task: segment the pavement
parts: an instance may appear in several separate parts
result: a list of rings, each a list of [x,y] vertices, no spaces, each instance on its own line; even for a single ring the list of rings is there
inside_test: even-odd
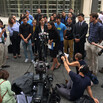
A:
[[[33,64],[31,62],[30,64],[30,60],[28,63],[24,63],[25,58],[24,57],[22,45],[21,46],[21,54],[22,58],[20,58],[14,59],[12,54],[8,54],[9,59],[7,60],[7,64],[10,65],[10,68],[8,68],[4,69],[8,71],[10,75],[9,78],[9,80],[12,84],[12,81],[21,76],[25,74],[24,73],[27,71],[36,73],[35,72],[35,69]],[[60,67],[57,71],[56,69],[53,73],[54,75],[53,85],[55,86],[55,84],[64,83],[65,83],[65,80],[68,79],[69,81],[70,77],[69,78],[68,74],[65,69],[62,63]],[[101,84],[103,83],[103,74],[99,73],[98,72],[97,78],[98,76],[99,83],[98,85],[94,85],[92,86],[93,96],[97,98],[98,98],[99,102],[102,103],[103,103],[103,88],[101,88]],[[98,57],[99,61],[99,67],[97,68],[101,69],[102,66],[103,68],[102,60],[103,62],[103,55],[102,55]],[[71,102],[63,98],[62,98],[60,103],[74,103],[72,102]],[[51,57],[48,56],[48,62],[51,66],[52,63],[50,62],[51,58]],[[10,44],[9,37],[7,39],[7,45],[9,45]],[[72,71],[74,71],[75,73],[75,68],[74,67],[70,67]],[[87,94],[87,92],[84,93]],[[29,56],[30,58],[30,55]]]
[[[12,84],[12,81],[21,76],[24,75],[25,72],[29,71],[30,72],[34,72],[35,74],[35,69],[33,64],[29,61],[28,63],[24,63],[24,59],[25,61],[23,51],[22,45],[21,47],[21,52],[22,58],[20,58],[14,59],[12,55],[13,54],[8,54],[9,59],[7,60],[7,64],[10,65],[10,68],[6,68],[6,69],[10,74],[10,75],[9,79]],[[57,71],[56,69],[53,73],[54,75],[53,85],[55,86],[55,84],[64,83],[65,83],[66,78],[68,80],[70,79],[67,72],[66,71],[62,63],[60,67]],[[97,76],[99,80],[99,84],[98,85],[94,85],[92,88],[93,93],[94,97],[98,98],[100,102],[101,103],[103,103],[103,88],[101,88],[101,84],[103,83],[103,74],[99,73],[98,72],[98,76]],[[103,55],[99,57],[99,70],[102,66],[103,68],[102,60],[103,62]],[[62,98],[60,103],[73,103],[69,101],[63,98]],[[51,61],[50,63],[51,57],[48,56],[48,60],[47,60],[50,65],[52,65]],[[72,70],[73,71],[75,72],[75,68],[74,67],[70,67]],[[86,91],[85,94],[87,94]]]

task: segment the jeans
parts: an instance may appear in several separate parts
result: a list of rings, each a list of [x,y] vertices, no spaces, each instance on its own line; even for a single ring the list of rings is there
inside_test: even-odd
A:
[[[65,88],[63,85],[60,85],[60,87],[57,87],[57,90],[58,94],[59,94],[65,98],[69,100],[71,99],[70,96],[71,89],[73,84],[72,80],[70,80],[67,84]]]
[[[29,49],[31,60],[34,60],[32,49],[32,44],[30,39],[28,42],[29,43],[25,43],[22,39],[22,43],[24,50],[25,59],[28,59],[27,51],[27,47]]]

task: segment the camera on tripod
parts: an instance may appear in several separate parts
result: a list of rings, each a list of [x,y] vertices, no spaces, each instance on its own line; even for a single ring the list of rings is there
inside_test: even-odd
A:
[[[35,68],[36,72],[36,75],[34,75],[34,80],[33,85],[34,85],[33,89],[34,93],[33,92],[32,102],[30,103],[59,103],[60,99],[60,96],[56,94],[55,89],[53,89],[52,84],[53,79],[53,75],[52,71],[49,70],[49,66],[48,63],[42,62],[44,61],[39,61]],[[55,97],[52,96],[56,95],[55,96]]]
[[[41,32],[43,33],[39,33],[39,39],[38,43],[39,47],[39,52],[38,50],[39,54],[39,60],[42,61],[47,61],[47,46],[48,42],[49,34],[45,32]]]

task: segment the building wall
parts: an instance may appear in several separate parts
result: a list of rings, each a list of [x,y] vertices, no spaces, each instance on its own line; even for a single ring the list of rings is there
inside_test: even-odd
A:
[[[72,7],[73,8],[75,13],[77,14],[81,12],[86,13],[87,16],[91,11],[92,5],[92,3],[91,5],[92,0],[0,0],[0,15],[3,16],[8,16],[13,15],[20,16],[20,14],[25,13],[26,10],[29,10],[33,16],[35,15],[38,8],[41,8],[42,12],[42,14],[49,16],[53,13],[55,12],[56,13],[62,13],[60,12],[65,11],[67,14],[69,9],[70,8]],[[98,0],[98,10],[99,12],[102,7],[101,6],[101,0]],[[88,8],[86,7],[89,7],[89,10],[87,10]]]

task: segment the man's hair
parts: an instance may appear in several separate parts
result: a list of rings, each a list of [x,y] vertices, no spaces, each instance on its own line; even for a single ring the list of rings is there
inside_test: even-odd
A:
[[[68,17],[67,20],[69,19],[73,20],[72,19],[71,17]]]
[[[82,58],[82,54],[81,53],[77,53],[76,52],[75,57],[79,59],[77,60],[81,60]]]
[[[78,16],[82,16],[84,19],[84,14],[83,13],[79,13]]]
[[[92,17],[97,19],[98,18],[98,14],[96,13],[91,13],[90,16],[92,16]]]
[[[60,15],[57,15],[56,19],[61,19]]]
[[[24,16],[21,18],[24,19],[28,17]]]
[[[89,67],[86,65],[82,65],[81,70],[80,68],[80,73],[81,71],[84,75],[88,73],[89,71]]]
[[[43,18],[47,18],[47,16],[43,16]]]
[[[0,21],[0,22],[3,26],[3,21],[1,20]]]
[[[73,11],[73,8],[68,9],[71,10],[72,9]]]

